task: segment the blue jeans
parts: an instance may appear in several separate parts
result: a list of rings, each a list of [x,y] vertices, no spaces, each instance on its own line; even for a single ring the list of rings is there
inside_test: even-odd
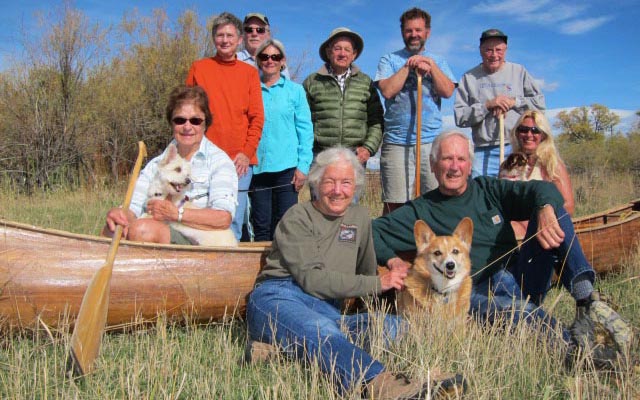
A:
[[[500,167],[499,154],[499,146],[488,146],[484,147],[479,147],[474,150],[474,160],[472,168],[472,177],[483,176],[498,176]],[[504,155],[505,159],[512,151],[511,144],[505,144]]]
[[[233,219],[231,225],[231,230],[239,241],[242,236],[242,227],[245,219],[245,215],[247,207],[248,192],[252,178],[253,172],[250,166],[246,174],[238,177],[238,205]]]
[[[292,183],[296,167],[277,172],[267,172],[254,175],[251,184],[251,192],[250,196],[252,209],[251,220],[253,227],[255,241],[269,241],[273,239],[273,235],[277,224],[288,209],[297,203],[298,199],[298,195]]]
[[[249,337],[253,340],[280,345],[288,356],[304,361],[316,361],[323,372],[332,375],[338,385],[339,391],[345,391],[360,380],[367,382],[385,370],[384,366],[368,354],[366,350],[353,344],[351,340],[368,332],[369,314],[342,315],[339,308],[340,301],[323,300],[308,294],[291,278],[268,279],[257,285],[250,296],[247,307],[247,321]],[[384,330],[388,340],[394,340],[402,328],[403,320],[397,316],[387,315],[384,320]],[[341,325],[347,329],[348,335],[340,329]]]
[[[481,320],[493,323],[499,315],[506,316],[514,322],[539,323],[554,330],[558,327],[558,322],[539,306],[550,288],[554,270],[558,271],[559,278],[564,287],[571,292],[573,282],[578,278],[586,277],[593,282],[595,278],[595,273],[585,257],[575,235],[573,224],[570,217],[562,207],[557,212],[559,225],[565,234],[565,239],[557,249],[545,251],[534,236],[537,229],[537,212],[533,215],[528,225],[526,236],[514,263],[510,266],[509,271],[501,269],[484,281],[474,285],[471,298],[471,312]],[[567,343],[570,339],[569,331],[562,329],[562,339]]]

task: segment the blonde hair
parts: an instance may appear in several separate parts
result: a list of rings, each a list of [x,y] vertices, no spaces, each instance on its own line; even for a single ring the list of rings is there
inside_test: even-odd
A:
[[[562,161],[555,145],[550,125],[546,117],[542,112],[535,110],[526,110],[520,117],[510,132],[510,141],[512,148],[512,152],[522,152],[520,141],[517,133],[517,129],[525,119],[529,118],[533,120],[536,126],[541,132],[542,137],[540,143],[537,148],[535,154],[542,168],[544,168],[551,180],[559,179],[558,166]]]

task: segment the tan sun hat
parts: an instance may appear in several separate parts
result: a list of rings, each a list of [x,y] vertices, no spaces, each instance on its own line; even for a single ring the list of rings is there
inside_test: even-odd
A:
[[[342,36],[350,37],[353,41],[356,53],[357,53],[355,59],[357,59],[361,54],[363,50],[364,44],[362,37],[348,28],[344,27],[340,27],[333,30],[330,34],[327,40],[322,43],[319,49],[319,53],[322,60],[329,63],[326,53],[326,48],[328,47],[335,37]]]

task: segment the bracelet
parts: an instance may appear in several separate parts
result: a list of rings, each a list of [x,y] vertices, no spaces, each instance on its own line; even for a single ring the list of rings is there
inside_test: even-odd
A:
[[[182,206],[178,208],[178,217],[177,222],[181,222],[183,217],[184,211],[185,211],[183,206]]]

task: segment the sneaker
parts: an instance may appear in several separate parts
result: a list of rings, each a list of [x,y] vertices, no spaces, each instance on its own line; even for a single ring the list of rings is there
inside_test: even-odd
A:
[[[461,374],[455,374],[441,375],[431,382],[427,383],[412,380],[402,373],[394,374],[390,372],[382,372],[367,384],[365,388],[365,394],[369,399],[384,400],[402,400],[425,399],[447,399],[451,396],[462,396],[466,390],[466,382]]]
[[[257,364],[266,362],[278,355],[278,348],[274,345],[262,342],[252,340],[248,340],[245,349],[243,360],[243,364]]]
[[[601,369],[614,367],[619,356],[625,356],[628,352],[632,339],[633,334],[630,325],[621,318],[601,297],[599,293],[594,291],[584,304],[577,306],[575,319],[569,330],[576,345],[584,351],[590,351],[595,366]]]

